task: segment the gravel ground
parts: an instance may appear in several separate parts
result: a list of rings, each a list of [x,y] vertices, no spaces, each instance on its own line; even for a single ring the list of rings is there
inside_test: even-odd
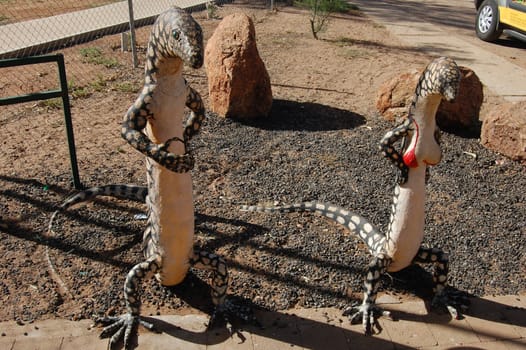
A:
[[[369,258],[362,244],[334,223],[310,213],[291,214],[237,213],[233,203],[251,204],[277,201],[287,203],[313,199],[336,204],[361,214],[382,230],[386,228],[395,178],[394,168],[376,152],[377,141],[393,126],[377,119],[366,124],[359,115],[314,105],[282,106],[278,100],[279,112],[268,120],[249,125],[211,118],[207,125],[208,134],[199,140],[199,144],[214,151],[215,156],[198,162],[197,188],[203,188],[203,175],[211,171],[220,177],[215,178],[217,195],[210,195],[209,189],[197,193],[197,211],[204,214],[211,208],[222,208],[213,215],[233,218],[258,226],[247,226],[228,251],[230,256],[246,257],[254,270],[264,272],[263,279],[267,284],[256,283],[273,293],[249,295],[257,300],[263,298],[265,307],[318,306],[339,305],[347,302],[345,295],[361,290],[362,274]],[[456,288],[478,295],[497,293],[516,293],[524,289],[525,275],[525,258],[522,252],[526,239],[526,211],[522,189],[526,184],[524,166],[505,160],[481,147],[476,139],[463,138],[450,134],[443,134],[444,160],[432,170],[428,193],[425,244],[441,248],[451,254],[450,283]],[[223,231],[203,220],[198,226],[205,231]],[[386,278],[386,288],[403,289],[404,283],[392,283]],[[422,270],[412,269],[409,275],[401,278],[415,279]],[[235,280],[232,291],[245,290]],[[408,291],[418,292],[418,284],[412,284]]]
[[[313,199],[336,204],[361,214],[382,230],[386,228],[395,177],[395,170],[376,150],[377,142],[393,125],[376,118],[366,122],[360,115],[315,104],[276,101],[271,118],[248,124],[210,116],[193,145],[197,160],[194,175],[197,241],[204,249],[222,254],[231,269],[231,294],[271,310],[299,307],[345,306],[351,301],[360,299],[363,272],[370,258],[362,243],[339,226],[312,213],[275,214],[239,212],[238,205],[274,202],[288,203]],[[444,160],[432,169],[428,192],[425,244],[442,248],[451,254],[450,284],[454,287],[475,295],[510,294],[524,291],[525,279],[526,210],[523,189],[526,185],[525,166],[507,160],[481,147],[477,140],[445,133],[442,138]],[[48,304],[36,309],[28,307],[22,318],[29,319],[62,308],[65,315],[75,318],[90,317],[92,313],[123,312],[121,289],[125,274],[133,264],[141,259],[139,247],[144,221],[133,220],[133,215],[142,212],[144,205],[112,200],[104,200],[74,210],[57,218],[55,229],[57,236],[44,239],[50,247],[50,257],[59,274],[76,300],[65,298],[44,268],[40,270],[39,291],[49,294]],[[207,276],[198,272],[177,288],[161,288],[155,280],[144,283],[143,299],[146,313],[180,312],[190,305],[210,312],[209,289],[203,282]],[[384,279],[383,288],[396,293],[429,296],[431,286],[429,272],[420,268],[410,268],[406,271]],[[40,197],[42,184],[28,182],[19,187],[17,193],[26,192],[26,197]],[[28,255],[27,264],[35,264],[35,247]],[[95,174],[92,181],[96,182],[106,174]],[[31,235],[18,229],[18,236]]]

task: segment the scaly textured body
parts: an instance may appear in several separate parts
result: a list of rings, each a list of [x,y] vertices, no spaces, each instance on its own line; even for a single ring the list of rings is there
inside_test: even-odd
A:
[[[69,198],[62,204],[59,210],[65,210],[71,206],[99,195],[107,195],[146,201],[148,209],[148,219],[143,238],[145,261],[134,266],[128,273],[124,286],[127,314],[120,317],[107,317],[99,321],[108,324],[100,336],[111,336],[110,347],[114,346],[123,337],[125,348],[130,348],[130,338],[139,322],[149,328],[153,326],[140,319],[139,281],[155,275],[163,285],[170,286],[180,283],[186,275],[190,267],[212,271],[212,301],[217,306],[212,318],[221,313],[234,312],[247,320],[247,315],[239,314],[232,304],[225,300],[228,282],[228,273],[223,259],[214,254],[193,250],[194,238],[194,215],[192,181],[189,171],[193,168],[194,158],[186,151],[186,145],[199,130],[205,115],[204,107],[199,94],[188,85],[182,75],[183,63],[199,69],[203,62],[203,45],[201,28],[189,14],[174,6],[160,15],[153,26],[148,45],[144,86],[138,98],[125,114],[121,132],[123,137],[135,148],[146,155],[147,188],[133,185],[110,185],[88,189]],[[183,128],[184,106],[191,109],[191,116]],[[50,222],[50,228],[56,212]]]
[[[271,212],[312,211],[340,223],[357,235],[364,241],[373,257],[367,269],[364,286],[365,291],[362,305],[358,309],[350,308],[345,312],[354,322],[361,315],[365,332],[369,333],[377,315],[386,314],[375,305],[377,290],[381,275],[388,271],[398,271],[414,263],[435,263],[434,275],[435,291],[434,304],[443,303],[454,316],[458,316],[456,308],[452,306],[445,289],[448,269],[448,256],[438,249],[432,249],[421,246],[424,234],[425,206],[425,193],[426,171],[428,166],[437,164],[441,159],[441,153],[435,121],[435,114],[442,98],[452,100],[456,96],[460,79],[460,73],[454,61],[447,58],[440,58],[433,61],[426,69],[419,80],[408,118],[402,125],[387,133],[380,142],[380,148],[384,156],[390,159],[401,171],[400,181],[395,188],[389,226],[385,235],[380,232],[364,218],[347,210],[334,205],[314,202],[280,206],[243,206],[242,210]],[[402,153],[398,152],[393,145],[399,138],[404,138]]]

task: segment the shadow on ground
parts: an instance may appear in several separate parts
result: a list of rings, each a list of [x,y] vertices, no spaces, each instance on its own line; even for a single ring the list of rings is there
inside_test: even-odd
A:
[[[326,131],[346,129],[351,129],[359,126],[365,124],[366,120],[362,115],[345,110],[321,104],[309,102],[300,102],[276,99],[273,103],[270,115],[266,118],[259,118],[255,120],[241,120],[238,122],[251,126],[267,130],[311,131]]]

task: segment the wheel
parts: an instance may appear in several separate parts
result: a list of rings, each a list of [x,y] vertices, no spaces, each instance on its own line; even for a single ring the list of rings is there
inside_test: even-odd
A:
[[[478,37],[482,40],[490,42],[496,40],[502,33],[502,29],[499,24],[499,12],[497,4],[492,0],[485,0],[481,5],[477,13],[476,22],[476,33]]]

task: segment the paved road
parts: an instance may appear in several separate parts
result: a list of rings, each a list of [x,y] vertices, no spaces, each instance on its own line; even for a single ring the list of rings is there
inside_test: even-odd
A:
[[[435,56],[447,55],[452,57],[461,65],[466,66],[474,70],[484,84],[494,93],[512,101],[526,100],[526,44],[515,40],[504,38],[495,43],[487,43],[478,39],[475,34],[474,24],[476,12],[472,0],[451,1],[447,0],[386,0],[382,1],[354,0],[361,10],[376,21],[383,24],[388,30],[399,38],[406,44],[420,48],[424,51]]]

